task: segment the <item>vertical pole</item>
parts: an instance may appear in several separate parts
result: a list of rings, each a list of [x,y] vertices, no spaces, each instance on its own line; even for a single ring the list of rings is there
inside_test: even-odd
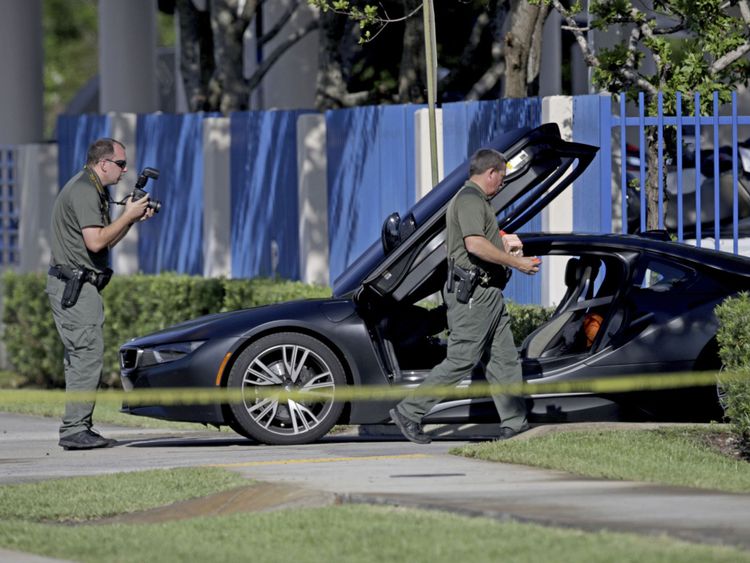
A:
[[[439,181],[436,116],[435,109],[437,84],[436,80],[437,68],[436,45],[434,9],[432,0],[424,0],[423,5],[424,27],[428,106],[430,149],[432,184],[433,188]]]
[[[3,78],[3,84],[0,88],[0,144],[20,144],[40,142],[44,139],[43,72],[43,63],[42,0],[27,0],[23,2],[8,0],[0,0],[0,74]]]

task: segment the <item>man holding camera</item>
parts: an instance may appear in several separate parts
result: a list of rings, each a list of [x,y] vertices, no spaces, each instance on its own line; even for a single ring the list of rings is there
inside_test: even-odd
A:
[[[506,160],[503,154],[491,149],[480,149],[470,159],[470,179],[450,201],[446,214],[447,244],[449,271],[444,293],[447,310],[449,334],[446,359],[432,370],[420,387],[421,392],[432,387],[454,386],[469,374],[487,350],[490,359],[486,366],[487,380],[493,384],[512,384],[522,382],[521,366],[510,328],[510,319],[504,303],[502,291],[509,276],[509,267],[530,275],[539,271],[539,258],[522,256],[520,239],[515,235],[500,235],[494,210],[489,202],[502,186],[506,170]],[[426,444],[432,440],[422,429],[421,419],[441,398],[419,392],[406,398],[390,411],[391,417],[406,438],[415,443]],[[495,394],[493,399],[501,420],[500,439],[508,439],[527,429],[525,401],[519,397]]]
[[[123,213],[115,221],[110,220],[108,186],[117,184],[127,170],[125,146],[115,139],[104,138],[94,142],[88,149],[86,166],[68,181],[58,195],[53,208],[51,226],[51,261],[46,289],[57,329],[65,348],[64,369],[67,391],[95,393],[102,377],[104,348],[103,335],[104,311],[100,292],[108,282],[112,272],[109,268],[109,250],[125,236],[133,224],[151,217],[154,212],[148,205],[148,197],[135,201],[128,196]],[[105,438],[92,430],[92,417],[95,401],[91,400],[69,400],[66,405],[59,436],[59,445],[66,450],[82,450],[114,446],[117,441]]]

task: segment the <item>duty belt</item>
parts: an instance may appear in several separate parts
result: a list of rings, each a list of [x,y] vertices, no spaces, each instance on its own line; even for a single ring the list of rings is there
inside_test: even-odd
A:
[[[97,273],[96,271],[84,268],[78,268],[61,264],[59,265],[51,266],[48,271],[48,274],[61,280],[66,282],[71,279],[78,276],[78,272],[83,272],[83,279],[95,286],[100,291],[104,289],[111,279],[112,273],[112,269],[106,268],[103,272]]]

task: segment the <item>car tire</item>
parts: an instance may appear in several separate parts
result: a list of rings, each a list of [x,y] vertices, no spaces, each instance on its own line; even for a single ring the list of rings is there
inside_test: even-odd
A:
[[[287,445],[310,443],[321,438],[337,423],[345,404],[333,400],[335,389],[346,386],[346,378],[342,365],[330,348],[316,338],[298,333],[286,332],[274,334],[260,338],[243,351],[231,369],[227,382],[228,388],[240,390],[242,402],[229,404],[235,424],[229,426],[241,428],[240,434],[266,444]],[[310,392],[311,400],[278,399],[259,392],[273,389],[304,393]]]

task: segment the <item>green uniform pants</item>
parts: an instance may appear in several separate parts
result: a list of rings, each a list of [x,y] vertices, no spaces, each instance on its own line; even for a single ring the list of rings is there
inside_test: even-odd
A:
[[[96,391],[100,384],[103,368],[104,343],[103,338],[104,311],[102,298],[96,288],[87,282],[83,285],[78,301],[73,307],[62,309],[61,300],[65,285],[62,280],[49,276],[46,289],[57,329],[64,346],[64,372],[67,391]],[[60,429],[60,438],[67,437],[92,427],[92,415],[95,405],[94,401],[67,401]]]
[[[456,302],[455,293],[444,292],[447,307],[449,334],[446,359],[432,370],[420,387],[420,396],[412,395],[400,402],[398,406],[400,412],[412,421],[420,422],[422,418],[441,398],[421,395],[428,386],[453,386],[469,375],[474,367],[482,358],[485,352],[489,352],[489,361],[486,366],[486,378],[490,384],[513,384],[522,382],[522,371],[510,327],[510,318],[504,303],[502,292],[499,288],[477,286],[470,303],[464,304]],[[517,430],[526,424],[526,414],[525,401],[518,397],[497,394],[492,397],[501,419],[501,426]]]

